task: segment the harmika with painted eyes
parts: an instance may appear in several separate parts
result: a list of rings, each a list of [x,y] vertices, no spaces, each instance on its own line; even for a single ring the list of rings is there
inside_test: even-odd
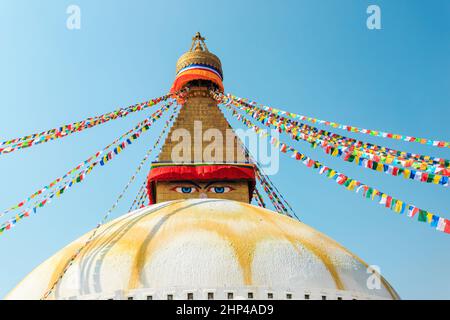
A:
[[[219,195],[227,193],[236,190],[230,185],[234,182],[229,182],[213,181],[202,183],[203,182],[184,181],[182,182],[174,182],[173,184],[174,186],[170,190],[180,193],[193,198],[214,198]]]

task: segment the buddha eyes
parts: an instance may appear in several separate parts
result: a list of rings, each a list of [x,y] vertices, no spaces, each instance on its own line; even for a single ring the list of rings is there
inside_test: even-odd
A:
[[[215,187],[210,187],[207,191],[209,192],[221,194],[221,193],[225,193],[229,192],[233,190],[231,187],[223,186],[217,186]]]
[[[172,189],[175,190],[177,192],[185,194],[188,194],[196,192],[198,190],[194,187],[189,187],[186,186],[182,187],[176,187]]]
[[[189,194],[197,192],[199,192],[198,188],[190,186],[178,186],[174,188],[171,190],[178,192],[178,193]],[[220,194],[229,192],[235,189],[232,188],[227,186],[215,186],[213,187],[209,187],[206,191],[208,192]]]

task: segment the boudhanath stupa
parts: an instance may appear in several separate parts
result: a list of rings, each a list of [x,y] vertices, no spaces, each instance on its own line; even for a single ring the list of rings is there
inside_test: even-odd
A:
[[[193,38],[191,49],[178,59],[172,92],[186,90],[181,102],[182,107],[169,132],[157,160],[151,164],[147,179],[147,190],[150,203],[144,207],[126,214],[100,227],[95,237],[61,277],[71,258],[89,237],[89,233],[72,242],[34,269],[7,295],[6,299],[40,299],[55,285],[47,299],[165,300],[178,299],[280,299],[305,300],[399,299],[398,295],[385,279],[380,276],[381,288],[375,289],[368,287],[368,264],[332,239],[294,218],[250,204],[255,186],[255,167],[239,144],[237,136],[230,136],[233,143],[222,141],[212,160],[197,151],[195,138],[182,151],[181,159],[174,159],[174,153],[181,155],[175,138],[180,131],[195,135],[195,125],[201,123],[203,132],[211,129],[229,137],[231,128],[211,92],[224,90],[221,60],[208,50],[203,37],[199,33]]]

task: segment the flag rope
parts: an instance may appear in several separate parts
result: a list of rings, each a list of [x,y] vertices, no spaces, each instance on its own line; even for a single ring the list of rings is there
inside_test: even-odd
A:
[[[442,232],[450,233],[450,220],[439,216],[428,211],[402,201],[365,184],[355,179],[353,179],[303,154],[272,136],[260,127],[248,123],[242,116],[239,120],[249,128],[253,130],[258,134],[271,138],[271,142],[278,147],[280,147],[279,151],[283,153],[291,152],[293,157],[309,168],[318,170],[320,175],[326,175],[326,177],[333,180],[340,185],[346,187],[346,190],[359,192],[363,189],[363,197],[375,201],[389,209],[397,213],[402,214],[408,210],[408,215],[411,219],[417,214],[419,222],[426,222],[435,229]],[[227,110],[233,111],[228,105]]]
[[[338,144],[346,148],[353,148],[361,153],[367,153],[367,157],[384,159],[388,164],[392,163],[425,171],[429,171],[433,173],[438,173],[441,171],[447,171],[446,175],[450,175],[450,170],[444,170],[450,168],[450,160],[399,151],[339,135],[331,132],[319,129],[315,127],[300,123],[295,120],[289,119],[245,104],[232,101],[235,107],[237,107],[261,121],[268,123],[276,127],[280,130],[282,129],[286,130],[290,133],[296,135],[300,133],[311,135],[313,139],[318,136],[331,143]]]
[[[259,206],[265,208],[266,208],[266,205],[261,194],[257,188],[255,186],[255,191],[254,193],[255,197],[257,200]]]
[[[139,205],[146,191],[146,186],[147,182],[145,179],[143,183],[142,183],[140,188],[128,211],[129,212],[130,212],[140,207],[139,206]],[[136,204],[136,208],[135,206]]]
[[[0,213],[0,217],[11,211],[24,207],[26,203],[39,196],[58,185],[61,181],[65,180],[94,160],[97,159],[114,145],[115,145],[122,141],[129,139],[128,137],[132,136],[132,133],[137,132],[148,124],[151,123],[151,119],[156,118],[160,112],[161,113],[166,110],[169,106],[173,104],[173,101],[170,101],[150,116],[144,120],[140,122],[135,126],[131,129],[126,132],[102,149],[97,152],[81,163],[68,171],[62,176],[55,179],[47,185],[41,188],[37,191],[15,205],[7,209]],[[65,185],[71,181],[65,181],[61,185]]]
[[[241,101],[260,108],[267,111],[278,114],[288,116],[292,118],[297,118],[303,121],[307,121],[314,124],[318,123],[319,124],[324,125],[343,130],[350,132],[365,134],[378,137],[399,140],[407,142],[416,142],[422,144],[430,145],[436,147],[450,147],[450,142],[444,141],[435,140],[423,138],[418,138],[406,135],[395,134],[387,132],[362,128],[357,127],[319,119],[311,117],[285,111],[260,104],[256,102],[246,98],[241,98],[231,94],[226,94],[234,100]]]
[[[294,135],[284,127],[276,126],[269,122],[265,124],[269,124],[288,134],[293,139],[298,141],[297,137],[306,142],[310,143],[311,147],[315,148],[319,145],[322,151],[329,155],[339,158],[344,161],[353,163],[362,167],[393,176],[401,177],[425,183],[431,183],[443,186],[448,188],[449,177],[446,175],[436,174],[413,169],[403,168],[369,159],[362,157],[361,154],[355,153],[354,149],[343,148],[340,146],[335,146],[328,144],[328,142],[321,139],[310,140],[308,134]],[[242,116],[235,110],[232,110],[233,114],[238,117]],[[264,121],[257,117],[252,117],[264,125]],[[244,121],[252,122],[246,118]]]
[[[450,175],[450,170],[445,170],[450,168],[450,160],[429,156],[399,151],[389,148],[365,142],[351,138],[339,135],[335,133],[319,129],[315,127],[295,121],[266,110],[261,109],[245,102],[236,100],[229,96],[225,96],[219,92],[213,92],[216,100],[229,105],[230,103],[247,113],[251,113],[252,117],[275,126],[280,130],[283,129],[296,136],[301,133],[311,135],[315,138],[319,136],[328,142],[341,145],[346,148],[353,148],[360,151],[365,157],[370,157],[370,159],[375,159],[379,158],[388,164],[399,164],[405,167],[410,167],[424,171],[428,171],[432,173],[439,173],[443,170],[442,175]]]
[[[346,125],[331,121],[323,120],[294,113],[285,111],[267,106],[245,98],[241,98],[231,94],[226,94],[236,100],[245,102],[251,105],[257,106],[262,109],[265,110],[282,115],[285,115],[292,118],[297,118],[303,121],[307,121],[314,124],[318,123],[319,124],[332,127],[351,132],[360,133],[382,138],[394,139],[409,142],[415,142],[441,148],[450,148],[450,142],[446,141],[435,140],[423,138],[418,138],[406,135],[397,134],[376,130],[360,128],[354,126]]]
[[[290,209],[293,215],[300,221],[298,217],[295,212],[276,187],[273,183],[264,172],[260,166],[257,160],[253,157],[248,149],[238,135],[234,131],[234,130],[226,118],[225,119],[229,127],[232,129],[238,139],[238,141],[245,152],[246,157],[255,165],[256,176],[260,182],[263,189],[266,193],[275,209],[278,213],[287,215],[291,217],[293,216],[289,213],[286,207],[280,199],[281,198]],[[266,181],[270,180],[270,183]],[[214,94],[213,90],[211,93]],[[277,191],[279,194],[278,196]]]
[[[103,166],[111,160],[135,140],[141,136],[141,133],[147,131],[152,124],[161,117],[163,113],[171,107],[174,102],[171,101],[159,109],[149,117],[133,128],[140,128],[133,131],[123,138],[124,141],[116,146],[113,151],[108,152],[106,155],[92,163],[84,170],[79,173],[71,180],[62,187],[47,195],[42,201],[36,202],[31,210],[27,208],[13,218],[0,225],[0,234],[7,230],[9,230],[17,224],[17,222],[26,217],[29,217],[31,212],[37,213],[38,208],[42,208],[51,201],[54,196],[58,197],[68,189],[80,182],[84,181],[85,176],[89,174],[97,165]],[[116,141],[120,140],[120,138],[115,140]],[[25,205],[23,203],[20,207]]]
[[[261,185],[274,206],[279,213],[287,215],[291,217],[292,217],[285,205],[281,199],[280,195],[267,180],[267,175],[263,174],[259,169],[256,163],[254,161],[256,172],[256,176]]]
[[[282,193],[280,192],[276,186],[272,181],[269,176],[270,175],[264,175],[264,177],[268,180],[269,184],[270,185],[272,186],[284,202],[289,208],[296,218],[300,221],[300,220],[297,215],[296,215],[294,210],[289,203],[284,197]],[[258,168],[258,170],[261,170],[261,168]]]
[[[256,177],[260,183],[263,188],[276,211],[280,214],[288,215],[288,216],[292,217],[278,195],[273,188],[266,179],[267,175],[264,174],[257,161],[250,153],[248,149],[239,137],[236,135],[241,146],[244,149],[246,157],[254,164],[255,168]],[[229,122],[228,125],[232,128]]]
[[[17,150],[27,148],[39,144],[62,138],[74,133],[82,131],[119,118],[123,118],[134,112],[146,110],[148,108],[156,105],[174,96],[181,95],[186,91],[182,90],[173,94],[169,94],[143,102],[117,109],[117,110],[100,115],[88,118],[83,120],[60,126],[60,127],[47,130],[39,133],[35,133],[21,137],[4,141],[0,143],[0,155],[13,152]]]
[[[145,189],[141,196],[136,206],[136,209],[139,209],[145,207],[145,202],[147,201],[148,203],[148,195],[146,190]]]
[[[121,192],[112,206],[108,210],[91,234],[85,243],[79,248],[77,250],[74,255],[72,255],[68,262],[58,277],[47,292],[46,291],[41,300],[46,300],[49,296],[55,289],[63,277],[79,255],[92,241],[95,237],[99,229],[108,219],[113,210],[115,209],[127,191],[129,187],[134,181],[144,165],[146,163],[152,152],[160,142],[161,138],[165,133],[169,127],[177,113],[177,108],[176,106],[171,116],[167,121],[159,137],[152,147],[148,149],[144,157],[141,161],[133,174]]]

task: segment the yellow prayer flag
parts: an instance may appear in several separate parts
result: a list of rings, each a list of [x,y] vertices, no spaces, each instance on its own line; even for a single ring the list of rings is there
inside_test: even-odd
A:
[[[356,183],[355,179],[354,181],[353,179],[348,186],[347,189],[353,191],[355,187]]]
[[[403,201],[399,200],[397,200],[394,211],[397,213],[399,213],[401,210],[403,203]]]
[[[338,150],[339,152],[338,148],[335,148],[332,153],[332,156],[337,156],[338,154]]]
[[[410,176],[411,171],[408,169],[404,169],[403,175],[405,179],[408,179]]]
[[[379,193],[380,192],[376,189],[374,189],[371,196],[371,200],[374,200],[375,198]]]
[[[432,184],[439,184],[439,182],[441,178],[441,176],[439,175],[435,175],[432,182],[434,183]]]

